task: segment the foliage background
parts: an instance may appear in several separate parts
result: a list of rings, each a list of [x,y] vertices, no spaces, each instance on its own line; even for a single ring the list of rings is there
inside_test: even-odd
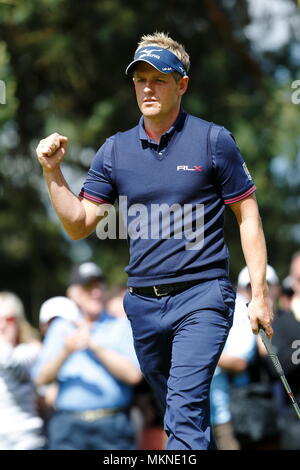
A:
[[[108,136],[135,125],[139,116],[131,84],[124,71],[142,34],[159,30],[167,32],[186,46],[192,60],[190,89],[183,102],[187,111],[225,126],[233,132],[258,189],[257,193],[268,246],[269,261],[277,270],[281,279],[287,275],[291,254],[300,247],[299,207],[300,167],[299,105],[292,102],[292,82],[300,78],[300,34],[299,5],[296,0],[276,0],[272,2],[248,0],[166,0],[162,2],[140,2],[136,0],[86,0],[82,2],[67,0],[0,0],[0,79],[6,84],[6,104],[0,104],[0,288],[16,291],[25,303],[29,320],[36,324],[40,303],[50,296],[64,293],[71,263],[94,258],[104,268],[110,285],[127,282],[123,269],[128,260],[126,241],[100,241],[93,235],[84,241],[72,242],[65,236],[49,203],[40,168],[35,158],[35,149],[40,138],[56,131],[68,136],[70,142],[68,156],[63,170],[74,192],[80,190],[93,155]],[[226,237],[231,255],[231,275],[233,282],[244,264],[236,225],[228,209],[226,221]]]

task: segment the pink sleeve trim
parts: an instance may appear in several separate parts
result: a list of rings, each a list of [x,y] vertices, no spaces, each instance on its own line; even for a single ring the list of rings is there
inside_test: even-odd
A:
[[[239,201],[247,197],[252,194],[252,193],[256,191],[256,186],[252,186],[251,188],[244,193],[236,197],[229,199],[224,200],[224,203],[227,204],[231,204]]]
[[[79,195],[79,198],[82,199],[84,198],[100,204],[108,204],[112,205],[111,202],[108,201],[103,199],[96,196],[94,196],[85,192],[86,191],[81,191]]]

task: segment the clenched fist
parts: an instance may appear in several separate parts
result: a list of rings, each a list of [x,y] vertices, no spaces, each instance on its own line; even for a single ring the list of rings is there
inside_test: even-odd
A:
[[[37,157],[41,165],[45,171],[52,171],[57,168],[63,159],[66,152],[67,146],[68,138],[57,133],[54,133],[46,138],[41,140],[36,150]]]

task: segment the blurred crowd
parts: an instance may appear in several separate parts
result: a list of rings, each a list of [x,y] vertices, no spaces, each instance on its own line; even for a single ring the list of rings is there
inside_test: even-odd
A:
[[[13,292],[0,292],[0,450],[58,449],[63,450],[157,450],[164,449],[166,438],[163,428],[163,420],[150,388],[142,376],[135,353],[131,329],[123,307],[124,285],[108,290],[101,267],[92,262],[85,262],[73,267],[65,295],[46,299],[39,310],[39,329],[33,328],[26,319],[22,300]],[[243,267],[236,282],[237,295],[234,322],[211,384],[211,417],[218,446],[221,450],[264,449],[277,450],[300,450],[300,422],[268,356],[260,337],[253,335],[247,313],[247,305],[252,298],[248,269]],[[268,265],[267,272],[270,300],[273,306],[274,316],[272,341],[296,400],[300,403],[300,251],[293,256],[287,269],[288,275],[281,283],[274,268]]]

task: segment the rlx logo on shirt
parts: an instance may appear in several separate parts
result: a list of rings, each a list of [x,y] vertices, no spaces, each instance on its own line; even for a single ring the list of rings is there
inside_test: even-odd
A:
[[[187,171],[203,171],[203,170],[202,166],[198,166],[194,165],[191,169],[188,165],[178,165],[177,167],[177,171],[182,171],[180,170]]]

